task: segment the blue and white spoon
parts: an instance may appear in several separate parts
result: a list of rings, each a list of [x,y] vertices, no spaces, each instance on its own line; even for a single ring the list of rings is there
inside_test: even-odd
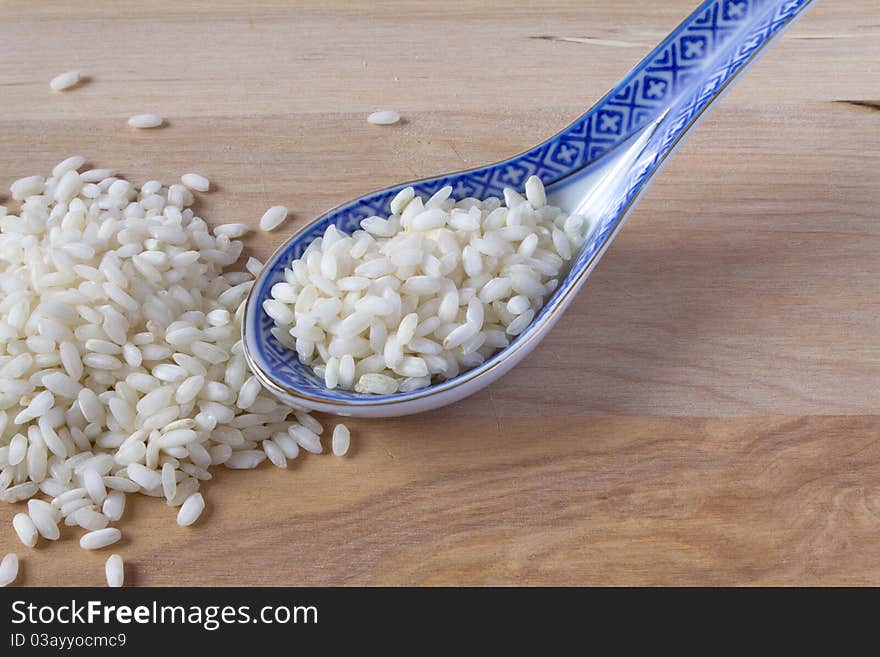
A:
[[[759,57],[766,47],[812,4],[813,0],[707,0],[592,108],[557,135],[513,158],[483,167],[401,184],[375,191],[331,210],[299,231],[274,253],[257,279],[249,296],[242,328],[244,351],[251,370],[266,387],[286,403],[343,416],[380,417],[417,413],[453,403],[490,384],[515,366],[537,345],[564,312],[622,226],[636,202],[669,157],[713,102]],[[416,391],[383,396],[329,388],[270,333],[275,322],[261,309],[273,285],[283,279],[283,269],[332,223],[348,234],[358,229],[362,218],[384,214],[391,199],[402,189],[412,185],[418,195],[429,196],[447,184],[453,187],[453,198],[502,196],[504,187],[521,188],[530,175],[540,176],[547,190],[548,203],[588,217],[596,227],[570,265],[568,273],[529,326],[507,346],[480,365],[456,377]]]

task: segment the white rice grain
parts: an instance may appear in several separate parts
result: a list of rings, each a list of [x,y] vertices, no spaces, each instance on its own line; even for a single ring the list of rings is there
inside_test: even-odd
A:
[[[536,209],[543,208],[546,204],[546,196],[543,184],[539,177],[532,175],[527,180],[525,184],[525,190],[526,198],[531,205]]]
[[[106,528],[108,523],[108,518],[101,513],[99,513],[88,507],[84,507],[79,509],[72,514],[72,518],[75,523],[86,530],[95,531]]]
[[[61,179],[66,174],[71,171],[76,171],[84,165],[86,158],[80,155],[75,155],[67,158],[58,163],[52,170],[52,176],[56,179]]]
[[[49,86],[54,91],[64,91],[73,87],[79,83],[81,78],[80,71],[76,70],[71,70],[60,74],[51,79]]]
[[[208,178],[197,173],[188,173],[181,176],[181,183],[193,191],[206,192],[210,189],[210,182]]]
[[[18,513],[13,518],[13,527],[21,543],[27,547],[35,547],[38,536],[38,531],[35,525],[29,515],[25,513]]]
[[[109,520],[114,522],[119,520],[122,516],[124,512],[126,500],[125,494],[119,490],[111,490],[105,499],[102,508],[102,512]]]
[[[164,121],[162,117],[156,114],[138,114],[130,117],[127,122],[130,127],[140,129],[146,129],[160,127]]]
[[[122,535],[120,530],[116,528],[107,528],[89,532],[83,535],[80,540],[80,547],[87,550],[95,550],[104,548],[119,541]]]
[[[105,574],[108,587],[117,588],[122,587],[124,582],[124,563],[122,557],[117,554],[113,554],[105,561]]]
[[[232,453],[228,459],[223,463],[227,468],[234,469],[251,469],[255,468],[266,458],[266,454],[261,450],[240,450]]]
[[[332,437],[332,451],[337,456],[342,456],[346,454],[350,446],[350,432],[348,428],[345,424],[340,423],[335,426]]]
[[[132,463],[127,466],[128,477],[137,484],[147,491],[161,486],[161,475],[154,470],[138,463]]]
[[[81,180],[85,183],[97,183],[113,176],[114,175],[114,171],[110,169],[90,169],[80,174]]]
[[[196,522],[203,511],[205,507],[205,503],[204,499],[200,493],[195,493],[186,498],[186,499],[180,508],[177,517],[177,524],[181,526],[190,526]]]
[[[319,436],[305,427],[295,424],[288,428],[289,435],[295,440],[300,447],[312,453],[319,454],[323,451]]]
[[[262,448],[270,462],[277,467],[283,469],[287,469],[287,461],[283,451],[277,443],[270,439],[266,439],[261,442]]]
[[[5,587],[14,582],[18,575],[19,563],[17,555],[13,553],[7,553],[0,562],[0,587]]]
[[[390,110],[384,110],[371,113],[367,118],[368,122],[375,125],[390,125],[398,123],[400,120],[400,116],[397,112]]]
[[[102,477],[96,469],[88,468],[82,472],[81,477],[85,488],[89,496],[95,504],[102,504],[107,495],[106,488]]]
[[[224,236],[232,239],[236,239],[246,234],[249,228],[246,224],[238,223],[230,223],[218,226],[214,229],[214,233],[217,237]]]
[[[60,518],[60,512],[55,509],[49,504],[41,500],[31,499],[28,503],[28,514],[40,535],[48,540],[57,540],[60,536],[60,531],[58,526],[58,522]]]
[[[13,199],[21,201],[31,196],[35,196],[42,193],[44,189],[45,179],[41,176],[31,176],[19,179],[13,182],[9,189]],[[12,324],[17,326],[17,323]]]
[[[259,226],[262,231],[272,231],[281,225],[287,217],[288,213],[287,207],[280,205],[269,208],[260,219]]]
[[[241,409],[245,410],[251,407],[262,389],[260,382],[255,376],[250,376],[245,382],[240,389],[236,404]]]

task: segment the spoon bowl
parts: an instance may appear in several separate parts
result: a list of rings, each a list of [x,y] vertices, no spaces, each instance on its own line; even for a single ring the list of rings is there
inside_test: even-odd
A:
[[[288,404],[343,416],[375,417],[398,416],[430,410],[458,401],[500,378],[534,348],[564,312],[622,226],[641,194],[706,110],[810,4],[813,0],[707,0],[592,108],[552,138],[516,156],[491,165],[410,182],[374,191],[329,211],[296,233],[271,256],[248,296],[242,328],[244,353],[251,370],[264,386]],[[261,309],[273,285],[283,279],[283,270],[332,224],[347,234],[359,229],[362,220],[372,215],[386,216],[389,203],[402,188],[413,186],[417,195],[428,197],[446,185],[451,185],[453,199],[501,197],[506,186],[520,189],[531,174],[543,179],[549,203],[569,213],[584,215],[591,223],[591,232],[570,263],[567,273],[526,330],[480,365],[457,376],[416,391],[386,395],[364,394],[337,388],[332,390],[271,333],[275,322]]]

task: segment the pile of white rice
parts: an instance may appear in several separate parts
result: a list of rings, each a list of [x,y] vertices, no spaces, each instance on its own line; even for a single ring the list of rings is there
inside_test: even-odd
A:
[[[417,390],[481,364],[530,324],[590,231],[590,223],[581,215],[568,215],[547,203],[543,185],[534,175],[525,184],[525,198],[512,189],[504,189],[504,198],[452,200],[449,185],[425,201],[410,187],[403,190],[390,202],[390,217],[371,216],[360,223],[362,229],[348,235],[331,226],[284,270],[284,281],[274,285],[263,309],[275,322],[274,335],[296,351],[301,362],[310,365],[328,388],[340,387],[366,393],[387,394]]]
[[[242,255],[244,224],[226,224],[213,230],[190,209],[193,193],[184,185],[148,181],[140,189],[102,168],[79,172],[85,160],[77,155],[57,164],[50,177],[31,176],[12,183],[13,208],[0,207],[0,500],[12,503],[28,500],[27,512],[17,513],[12,524],[24,546],[61,537],[60,524],[82,528],[81,547],[98,550],[120,540],[119,529],[108,526],[123,517],[127,493],[138,493],[161,498],[178,510],[178,524],[186,526],[196,521],[206,504],[199,492],[200,482],[211,478],[210,467],[254,468],[267,458],[281,469],[303,449],[320,453],[322,426],[313,417],[277,402],[247,370],[240,339],[243,302],[262,264],[251,258],[245,271],[227,271]],[[338,427],[333,450],[341,454],[348,445],[348,430]],[[208,189],[207,178],[189,173],[182,180],[197,189]],[[114,582],[121,578],[121,563],[113,562]],[[13,559],[5,561],[3,580],[13,569]]]

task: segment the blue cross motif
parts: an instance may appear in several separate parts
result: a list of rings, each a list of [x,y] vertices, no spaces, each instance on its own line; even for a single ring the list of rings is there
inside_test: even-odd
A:
[[[666,90],[666,81],[655,79],[646,79],[647,88],[644,93],[647,98],[662,98]]]
[[[501,181],[515,184],[519,183],[522,177],[522,170],[517,167],[513,165],[508,165],[505,169],[501,176]]]
[[[463,198],[467,196],[471,193],[471,188],[467,185],[461,180],[456,183],[453,194],[457,198]]]
[[[692,59],[699,58],[704,56],[704,48],[706,44],[704,40],[699,38],[684,38],[681,42],[683,47],[682,58],[687,59]]]
[[[563,143],[559,145],[556,151],[556,159],[566,163],[572,163],[578,151],[576,148]]]
[[[622,117],[618,114],[610,114],[602,111],[599,116],[599,131],[604,132],[619,132],[619,122]]]
[[[741,18],[744,16],[747,5],[744,1],[729,0],[725,6],[725,17],[728,19],[736,19]]]

